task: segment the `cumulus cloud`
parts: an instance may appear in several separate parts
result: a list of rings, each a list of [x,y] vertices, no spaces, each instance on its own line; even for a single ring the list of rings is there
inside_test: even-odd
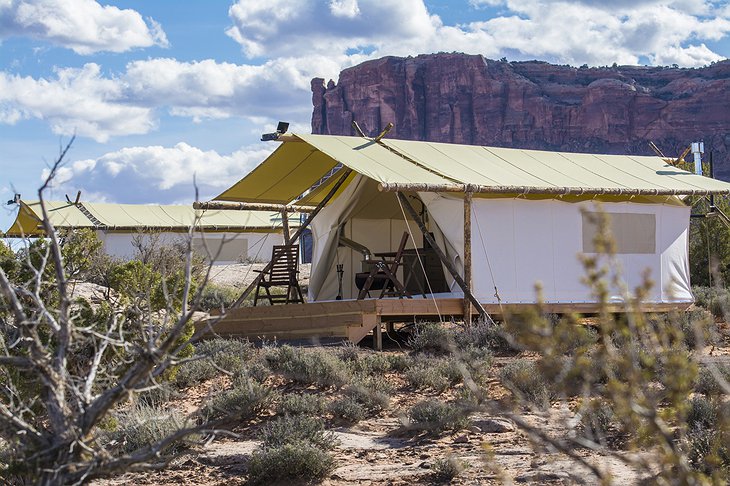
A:
[[[113,136],[148,133],[157,127],[160,110],[166,110],[174,116],[190,117],[197,121],[212,118],[225,118],[235,116],[250,118],[268,118],[271,113],[279,112],[296,121],[305,120],[311,112],[308,102],[309,80],[323,71],[336,76],[341,64],[317,55],[308,57],[275,59],[262,65],[240,65],[206,60],[198,62],[181,62],[174,59],[155,59],[128,63],[125,72],[115,75],[104,75],[97,64],[89,63],[80,68],[57,69],[53,78],[36,78],[0,73],[0,123],[13,124],[25,119],[35,118],[47,121],[55,133],[65,135],[76,134],[104,142]]]
[[[243,53],[250,57],[303,54],[307,52],[327,53],[342,57],[342,64],[351,64],[347,58],[354,52],[372,58],[387,55],[403,55],[441,51],[458,51],[496,57],[507,55],[514,59],[538,58],[561,63],[603,65],[617,63],[638,64],[642,59],[654,63],[679,64],[685,66],[701,66],[722,58],[705,46],[704,41],[721,39],[730,33],[730,17],[727,10],[707,0],[619,0],[612,2],[597,0],[565,1],[543,0],[470,0],[474,7],[498,7],[500,12],[497,16],[461,25],[444,25],[439,16],[431,15],[422,0],[301,0],[296,7],[277,9],[264,8],[258,0],[238,0],[228,11],[234,25],[226,33],[242,46]]]
[[[242,177],[270,154],[274,147],[263,143],[244,147],[230,154],[223,155],[211,150],[205,151],[182,142],[171,147],[155,146],[131,147],[105,154],[95,159],[79,160],[60,168],[54,181],[55,194],[82,192],[82,197],[86,200],[143,203],[152,200],[162,203],[174,203],[182,200],[193,201],[196,184],[203,200],[218,194]],[[47,170],[43,175],[44,180],[48,174]]]
[[[101,51],[122,52],[135,48],[149,47],[154,45],[167,46],[168,42],[165,33],[159,24],[152,19],[145,21],[137,11],[129,9],[120,9],[114,6],[102,5],[92,0],[2,0],[0,4],[0,38],[20,36],[43,40],[73,50],[79,54],[86,55]]]

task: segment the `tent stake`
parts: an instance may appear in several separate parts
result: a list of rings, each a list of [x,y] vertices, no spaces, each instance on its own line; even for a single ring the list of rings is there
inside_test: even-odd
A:
[[[438,245],[426,227],[424,222],[403,193],[397,192],[397,196],[406,210],[417,224],[431,247],[452,276],[464,293],[465,298],[471,302],[477,310],[480,316],[489,322],[491,320],[485,309],[472,293],[468,286],[455,267]]]
[[[352,172],[352,169],[347,169],[323,199],[312,211],[296,231],[289,239],[289,244],[294,244],[300,237],[304,231],[309,225],[314,218],[336,193]],[[265,274],[273,265],[276,261],[272,259],[260,272],[251,284],[246,288],[242,294],[233,305],[234,308],[239,307],[248,296],[258,285]]]
[[[463,227],[464,233],[464,279],[467,289],[471,290],[472,282],[472,256],[471,233],[472,192],[466,192],[464,196],[464,223]],[[464,310],[464,324],[470,327],[472,323],[472,307],[465,291],[463,306]]]

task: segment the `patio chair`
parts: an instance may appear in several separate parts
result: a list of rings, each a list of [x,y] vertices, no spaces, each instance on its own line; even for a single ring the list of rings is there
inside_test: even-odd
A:
[[[266,298],[271,305],[279,304],[304,303],[303,295],[298,282],[299,245],[275,245],[272,250],[271,265],[265,272],[259,282],[256,291],[254,299],[254,306],[256,306],[260,298]],[[286,294],[274,294],[269,290],[273,287],[286,287]],[[265,295],[261,295],[261,289],[264,289]],[[256,271],[260,273],[263,271]]]
[[[392,260],[381,259],[373,261],[370,271],[358,295],[358,300],[363,300],[365,296],[369,296],[369,292],[373,284],[377,282],[377,288],[382,289],[379,298],[394,296],[410,298],[412,297],[410,293],[398,279],[396,274],[398,267],[402,265],[401,261],[409,236],[407,232],[404,232],[397,251]]]

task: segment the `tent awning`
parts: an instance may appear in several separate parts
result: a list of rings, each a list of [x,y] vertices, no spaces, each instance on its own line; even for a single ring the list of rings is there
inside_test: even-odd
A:
[[[338,163],[387,187],[408,190],[462,190],[466,185],[481,193],[632,195],[654,195],[730,194],[730,184],[691,173],[668,164],[662,158],[649,156],[601,155],[501,148],[403,140],[384,139],[377,142],[360,137],[296,134],[289,137],[278,149],[247,176],[215,199],[221,200],[288,204],[306,191]],[[303,200],[314,204],[326,187],[326,182]]]
[[[279,231],[281,227],[281,215],[275,212],[242,210],[215,210],[197,211],[186,205],[147,205],[92,203],[84,202],[76,205],[65,202],[46,201],[50,222],[57,228],[89,228],[114,231],[136,231],[140,229],[162,231],[186,231],[192,226],[204,231],[249,232],[262,232]],[[22,201],[15,222],[4,235],[10,237],[38,236],[44,233],[41,225],[42,215],[39,201]],[[290,225],[294,227],[299,223],[295,218],[291,218]]]

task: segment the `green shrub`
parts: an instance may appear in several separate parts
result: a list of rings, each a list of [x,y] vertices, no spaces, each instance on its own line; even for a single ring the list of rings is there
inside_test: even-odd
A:
[[[225,310],[231,308],[238,298],[241,292],[234,287],[228,286],[222,286],[211,283],[208,283],[201,293],[199,304],[201,309],[205,311],[218,310]]]
[[[180,430],[185,424],[185,420],[181,413],[174,411],[140,404],[127,412],[119,416],[119,425],[113,435],[120,444],[125,452],[132,452],[154,444]],[[179,448],[181,444],[170,445],[172,449]]]
[[[324,398],[318,395],[301,393],[302,394],[288,394],[284,396],[277,406],[277,413],[284,415],[311,415],[318,416],[324,413],[327,408]]]
[[[353,397],[342,397],[330,403],[329,409],[334,418],[350,423],[356,423],[366,418],[367,412],[363,404],[362,404]]]
[[[693,287],[692,289],[695,299],[695,304],[709,311],[715,317],[724,317],[726,312],[730,312],[730,293],[727,289],[712,287]]]
[[[345,359],[345,360],[353,374],[364,376],[370,376],[372,375],[379,376],[391,370],[391,360],[381,352],[374,352],[364,352],[353,358]]]
[[[725,392],[709,368],[703,365],[699,370],[695,383],[694,390],[699,393],[709,396],[723,395]],[[730,367],[726,366],[722,366],[710,365],[715,367],[716,372],[720,374],[724,379],[730,383]]]
[[[321,418],[304,415],[298,415],[296,416],[285,416],[279,417],[263,426],[258,434],[264,448],[276,448],[291,443],[295,443],[306,442],[316,446],[321,449],[328,450],[333,448],[337,444],[337,440],[334,434],[325,430],[323,422]]]
[[[415,326],[413,333],[408,340],[407,344],[416,352],[429,352],[439,354],[444,354],[449,352],[452,339],[450,332],[440,323],[420,323]]]
[[[405,378],[409,385],[416,389],[431,389],[436,392],[441,393],[462,381],[463,376],[457,361],[453,359],[431,359],[429,360],[420,360],[405,372]]]
[[[682,447],[689,463],[693,469],[704,474],[714,476],[718,480],[715,484],[727,484],[728,476],[730,472],[730,451],[721,431],[699,427],[695,427],[689,430],[682,444]]]
[[[174,378],[174,384],[179,388],[185,388],[196,385],[213,378],[219,374],[211,359],[207,357],[203,358],[196,358],[185,362],[177,367],[177,371]]]
[[[413,358],[407,354],[403,353],[397,353],[393,354],[386,354],[385,356],[389,363],[389,368],[393,371],[402,372],[412,366],[414,362]]]
[[[158,385],[139,394],[138,399],[140,403],[153,407],[160,407],[177,396],[177,393],[168,382],[163,382]]]
[[[690,350],[695,349],[699,346],[703,346],[715,343],[716,337],[713,331],[714,325],[714,319],[710,313],[701,309],[695,309],[693,310],[681,313],[677,316],[686,346]]]
[[[216,395],[209,400],[203,410],[203,415],[206,420],[215,420],[228,418],[242,420],[249,419],[269,408],[274,398],[272,389],[245,377],[235,381],[233,388]]]
[[[434,463],[432,469],[433,473],[437,480],[446,481],[450,481],[464,472],[470,465],[465,461],[461,460],[453,455],[450,454],[445,457],[437,459]]]
[[[360,403],[370,415],[374,414],[388,407],[390,400],[388,394],[370,387],[359,385],[349,385],[343,392],[345,396],[353,399]]]
[[[622,428],[610,403],[604,400],[598,399],[592,399],[581,412],[578,427],[584,437],[594,442],[601,444],[614,443],[621,435]]]
[[[701,396],[696,396],[692,398],[687,414],[686,421],[688,428],[703,428],[707,429],[714,428],[718,420],[719,411],[717,406],[707,399]]]
[[[248,465],[249,481],[254,484],[301,484],[321,481],[325,478],[334,470],[335,464],[334,458],[328,453],[306,442],[288,443],[280,447],[258,450],[254,452]]]
[[[544,407],[548,406],[550,401],[553,397],[553,393],[541,372],[533,361],[525,360],[517,360],[506,365],[500,372],[500,378],[504,386],[517,396],[537,406]]]
[[[479,319],[470,326],[465,326],[458,329],[454,334],[454,339],[458,347],[464,349],[471,346],[479,348],[487,348],[496,352],[505,353],[510,353],[517,350],[512,346],[510,337],[501,326],[488,322],[483,319]]]
[[[448,430],[457,431],[466,427],[469,422],[468,415],[468,411],[454,403],[443,402],[438,400],[429,399],[416,403],[409,411],[408,416],[411,426],[419,429],[423,429],[427,431],[431,434],[439,434]]]
[[[331,350],[320,348],[309,349],[292,347],[287,344],[271,351],[266,357],[270,367],[274,371],[281,373],[287,378],[303,384],[313,384],[326,387],[334,386],[341,387],[350,381],[351,377],[344,362],[337,358]]]

